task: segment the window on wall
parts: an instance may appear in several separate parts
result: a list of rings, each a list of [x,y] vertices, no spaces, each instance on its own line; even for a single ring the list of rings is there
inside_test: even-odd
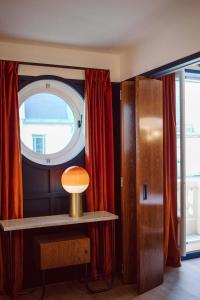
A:
[[[33,147],[32,147],[34,152],[38,153],[45,154],[45,136],[43,135],[34,135],[34,133],[32,137],[33,143]]]
[[[37,163],[48,165],[55,165],[69,161],[80,153],[84,147],[84,125],[83,121],[84,111],[84,102],[80,95],[71,87],[63,83],[56,80],[39,80],[28,85],[19,92],[19,100],[20,130],[22,154],[29,159]]]
[[[199,154],[200,150],[200,121],[199,117],[200,103],[200,71],[197,66],[184,70],[180,70],[177,74],[176,92],[177,100],[176,110],[177,110],[176,120],[177,124],[176,128],[177,130],[177,158],[178,176],[177,181],[178,203],[180,222],[180,237],[182,254],[185,255],[186,253],[200,250],[200,204],[199,200],[200,196],[200,158]]]

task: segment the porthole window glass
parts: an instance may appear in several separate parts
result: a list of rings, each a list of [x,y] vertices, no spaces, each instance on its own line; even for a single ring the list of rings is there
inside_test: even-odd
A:
[[[19,104],[20,130],[22,154],[32,161],[42,164],[49,165],[53,165],[63,163],[75,157],[84,147],[84,126],[83,122],[84,108],[84,102],[80,95],[71,87],[61,82],[54,80],[39,80],[28,85],[19,92]]]
[[[23,143],[30,149],[35,152],[45,154],[52,154],[58,152],[66,147],[70,142],[73,136],[76,124],[76,120],[70,107],[64,100],[57,96],[49,93],[38,93],[40,94],[35,94],[26,99],[20,107],[20,118],[21,138]]]

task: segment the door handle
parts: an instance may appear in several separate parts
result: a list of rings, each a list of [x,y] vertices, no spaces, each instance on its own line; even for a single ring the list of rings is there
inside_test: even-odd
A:
[[[143,200],[147,200],[148,196],[148,187],[146,183],[144,184],[143,185]]]

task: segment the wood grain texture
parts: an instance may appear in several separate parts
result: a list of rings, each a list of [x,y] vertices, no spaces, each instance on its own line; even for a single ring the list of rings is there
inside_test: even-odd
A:
[[[122,97],[121,106],[121,117],[122,121],[121,134],[122,143],[121,152],[121,165],[123,181],[123,185],[121,193],[122,219],[123,270],[123,279],[125,283],[137,282],[139,294],[144,292],[160,284],[163,279],[163,140],[162,89],[162,83],[157,80],[147,79],[143,77],[139,77],[132,81],[126,81],[121,84]],[[146,189],[146,195],[143,195],[143,189],[144,185]],[[148,199],[143,200],[144,196]]]
[[[123,179],[123,186],[121,189],[121,200],[122,244],[122,266],[123,279],[124,283],[129,283],[136,282],[136,276],[137,272],[136,267],[137,266],[136,259],[136,204],[135,175],[136,167],[135,162],[136,162],[135,158],[136,154],[135,146],[135,81],[126,81],[121,83],[121,175]]]
[[[137,211],[137,276],[138,292],[142,293],[162,283],[163,279],[163,119],[162,96],[162,85],[161,81],[150,79],[138,78],[136,81],[136,189]],[[144,183],[146,186],[146,195],[144,195]],[[144,200],[145,196],[148,199]]]
[[[39,268],[42,270],[57,268],[81,264],[85,264],[90,262],[90,238],[86,236],[79,234],[71,234],[54,234],[35,237],[34,238],[36,263],[39,264]]]

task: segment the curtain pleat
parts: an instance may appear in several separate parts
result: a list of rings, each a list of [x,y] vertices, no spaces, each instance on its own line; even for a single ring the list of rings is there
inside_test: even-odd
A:
[[[114,194],[114,157],[113,134],[113,122],[112,99],[112,89],[110,80],[110,76],[108,71],[91,70],[87,69],[85,73],[86,81],[86,168],[90,176],[90,184],[87,193],[87,211],[108,211],[114,213],[115,211]],[[101,271],[105,275],[110,275],[113,269],[112,262],[112,237],[111,224],[105,223],[101,224],[101,228],[96,224],[90,225],[91,249],[91,273],[93,278],[96,278]]]
[[[176,101],[175,78],[175,73],[168,75],[161,78],[163,85],[163,104],[164,126],[164,250],[165,264],[169,266],[176,267],[180,266],[180,254],[177,241],[178,231],[177,204],[177,157],[176,134]]]
[[[20,144],[19,117],[18,98],[18,64],[14,62],[6,62],[0,61],[0,219],[15,219],[23,217],[23,203],[22,180],[22,166]],[[13,282],[12,291],[15,295],[22,285],[23,271],[23,241],[21,232],[14,232],[13,235],[12,247],[13,267]],[[7,242],[5,238],[5,235],[1,230],[0,235],[0,292],[3,293],[10,284],[8,281],[8,265],[6,264],[8,252],[6,251],[6,247]]]

